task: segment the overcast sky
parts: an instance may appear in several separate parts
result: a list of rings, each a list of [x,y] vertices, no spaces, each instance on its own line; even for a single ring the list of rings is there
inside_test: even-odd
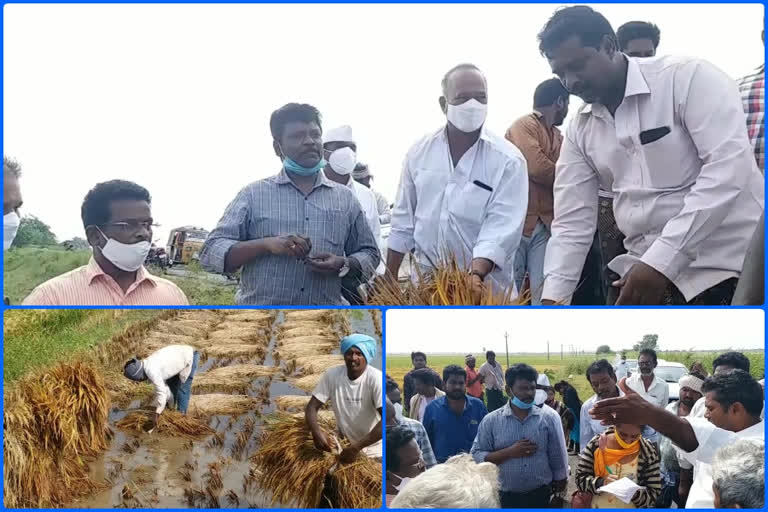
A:
[[[567,351],[570,344],[592,354],[599,345],[607,344],[614,350],[629,349],[646,334],[659,334],[659,347],[664,350],[764,349],[764,314],[762,310],[728,309],[577,309],[559,308],[555,310],[519,307],[506,310],[458,309],[403,310],[391,309],[386,312],[386,350],[387,354],[404,353],[419,350],[429,353],[479,352],[483,349],[503,352],[505,348],[504,333],[509,333],[509,351],[517,353],[529,352],[544,353],[549,340],[551,352],[559,352],[561,342]]]
[[[52,226],[60,240],[83,234],[79,206],[86,192],[97,182],[118,178],[133,180],[149,189],[153,197],[153,215],[162,226],[154,235],[165,243],[169,229],[190,223],[212,229],[237,191],[247,183],[277,173],[280,163],[273,153],[268,125],[271,112],[289,101],[308,102],[321,109],[326,129],[342,124],[352,124],[358,143],[359,159],[371,165],[376,187],[393,201],[404,154],[413,142],[446,122],[438,105],[441,76],[456,63],[474,62],[486,73],[489,85],[488,128],[502,134],[512,121],[530,110],[535,86],[552,75],[545,60],[538,53],[536,35],[557,5],[12,5],[4,5],[4,153],[18,159],[23,166],[24,213],[33,213]],[[762,5],[625,4],[596,6],[615,26],[634,19],[655,21],[662,33],[659,52],[704,57],[738,78],[763,63]]]

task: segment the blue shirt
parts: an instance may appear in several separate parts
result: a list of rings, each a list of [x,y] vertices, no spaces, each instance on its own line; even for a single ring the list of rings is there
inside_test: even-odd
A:
[[[531,408],[526,418],[521,420],[515,415],[508,401],[505,406],[490,413],[481,422],[477,436],[471,449],[471,454],[477,463],[483,462],[489,453],[508,447],[520,440],[527,439],[536,444],[537,449],[532,456],[518,458],[510,458],[499,465],[500,490],[507,492],[521,493],[528,492],[556,481],[567,479],[568,457],[560,415],[548,406]]]
[[[450,407],[446,396],[438,398],[427,405],[422,423],[426,430],[437,462],[442,463],[452,456],[461,453],[469,453],[478,431],[479,424],[488,413],[483,401],[465,394],[466,401],[464,409],[461,416],[457,416]]]

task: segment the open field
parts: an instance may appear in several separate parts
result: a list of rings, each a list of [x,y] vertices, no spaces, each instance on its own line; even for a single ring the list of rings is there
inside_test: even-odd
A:
[[[336,456],[300,447],[312,445],[304,426],[302,412],[309,395],[301,383],[340,363],[338,339],[352,331],[366,333],[380,340],[380,311],[286,310],[162,310],[142,311],[98,310],[10,310],[5,313],[4,438],[4,503],[5,507],[144,508],[297,507],[316,499],[316,495],[305,492],[310,476],[297,476],[314,463],[314,482],[323,481]],[[167,409],[152,435],[143,431],[151,410],[152,388],[146,383],[136,383],[122,377],[123,363],[132,356],[144,357],[161,347],[173,344],[191,344],[201,355],[193,381],[191,406],[186,417]],[[282,462],[285,478],[268,480],[274,460],[255,457],[263,450],[280,451],[279,438],[266,436],[273,424],[287,421],[304,459]],[[371,461],[358,460],[334,478],[354,478],[358,467],[367,467],[367,492],[353,496],[369,506],[380,506],[381,478],[371,480]],[[348,506],[350,494],[342,489],[331,497]],[[320,411],[333,430],[331,411]],[[371,364],[381,368],[380,357]],[[303,356],[309,348],[314,357]]]
[[[48,248],[19,248],[4,252],[4,293],[12,305],[19,305],[23,300],[35,287],[52,278],[72,270],[87,263],[90,257],[91,251],[71,251],[56,246]],[[236,287],[231,284],[220,284],[204,278],[198,264],[185,266],[191,277],[182,277],[157,274],[175,283],[183,290],[191,305],[233,305]]]
[[[596,356],[591,355],[577,356],[565,354],[562,360],[559,353],[552,353],[548,361],[546,354],[515,354],[509,353],[509,364],[525,363],[548,375],[551,383],[561,380],[567,380],[576,388],[582,401],[594,394],[586,379],[585,372],[591,362],[604,357],[612,363],[617,358],[616,354]],[[659,359],[683,363],[687,368],[695,361],[701,361],[711,374],[712,362],[723,351],[709,352],[692,352],[682,351],[658,352]],[[386,358],[386,371],[389,376],[396,380],[402,389],[404,376],[412,367],[410,355],[402,354],[388,354]],[[463,354],[445,355],[428,355],[427,365],[441,374],[444,366],[451,364],[465,366]],[[765,361],[764,350],[758,351],[744,351],[745,355],[750,359],[750,369],[753,376],[759,379],[763,377]],[[508,368],[505,354],[497,351],[497,361],[501,363],[504,369]],[[477,369],[485,362],[485,354],[475,353]],[[637,352],[627,351],[627,358],[637,358]]]

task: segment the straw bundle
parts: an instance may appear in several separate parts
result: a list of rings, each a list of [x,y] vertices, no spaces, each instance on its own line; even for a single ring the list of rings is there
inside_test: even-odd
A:
[[[300,378],[292,379],[291,378],[291,382],[298,388],[310,393],[314,390],[321,379],[323,374],[319,373],[317,374],[311,374]]]
[[[207,416],[216,415],[239,415],[257,409],[259,404],[258,400],[245,395],[236,395],[217,393],[194,395],[190,399],[189,413],[197,415]]]
[[[283,331],[300,328],[319,329],[327,327],[327,323],[318,321],[306,320],[300,320],[296,321],[286,320],[285,322],[279,325],[278,330]]]
[[[333,317],[334,310],[287,310],[285,313],[285,318],[286,322],[291,321],[320,321],[328,323],[329,319]]]
[[[165,410],[159,417],[155,431],[160,434],[191,439],[195,439],[207,436],[216,432],[200,420],[193,417],[182,414],[176,411]],[[137,411],[128,414],[114,425],[121,430],[137,433],[141,433],[145,432],[145,427],[149,420],[151,413],[147,411]]]
[[[245,343],[259,343],[265,345],[269,344],[269,339],[265,330],[253,328],[254,327],[231,327],[231,324],[220,324],[215,331],[211,331],[208,335],[209,340],[228,339],[241,339]]]
[[[335,425],[335,416],[333,411],[324,409],[317,412],[319,420],[327,422],[332,425]],[[289,415],[293,418],[303,421],[305,421],[305,412],[300,412],[298,413],[292,413]]]
[[[293,346],[276,349],[273,353],[273,357],[275,361],[296,359],[298,358],[321,354],[326,354],[331,352],[333,350],[324,346],[320,347],[312,345],[306,345],[304,346]]]
[[[263,358],[266,353],[266,349],[262,345],[226,343],[213,346],[209,346],[204,349],[205,354],[210,357],[228,357],[251,356],[257,356]]]
[[[287,339],[300,337],[313,336],[334,337],[335,335],[331,330],[326,327],[318,325],[314,327],[301,327],[281,330],[278,335],[278,339]]]
[[[93,455],[107,448],[108,424],[108,398],[103,379],[95,369],[83,363],[59,365],[39,375],[33,375],[20,381],[4,394],[4,506],[9,507],[27,507],[44,508],[63,505],[75,498],[94,491],[98,486],[89,479],[87,466],[82,461],[83,456]]]
[[[311,399],[311,396],[293,395],[284,395],[273,398],[278,410],[285,411],[298,410],[303,411]]]
[[[257,471],[253,472],[258,485],[272,492],[272,503],[290,504],[295,502],[301,508],[316,508],[327,498],[333,507],[364,508],[380,505],[382,488],[381,483],[382,477],[381,464],[362,456],[351,464],[338,466],[333,474],[329,476],[330,489],[324,487],[329,470],[337,461],[337,456],[316,450],[302,414],[292,416],[278,415],[275,421],[266,425],[262,435],[260,449],[251,459]],[[335,424],[326,417],[320,416],[318,422],[328,439],[335,439]],[[377,476],[371,481],[371,474]]]
[[[144,344],[155,344],[159,343],[163,346],[168,345],[193,345],[196,341],[202,337],[201,335],[191,336],[172,334],[154,331],[150,333],[144,340]]]
[[[208,330],[209,326],[206,322],[190,321],[171,320],[169,321],[162,321],[158,323],[155,330],[159,332],[164,333],[195,337],[199,336]]]
[[[526,304],[526,299],[522,297],[512,298],[514,291],[513,287],[503,290],[494,289],[489,286],[478,300],[474,298],[468,281],[467,265],[458,264],[457,258],[454,255],[442,258],[429,273],[423,273],[417,265],[415,279],[403,283],[399,283],[392,279],[385,279],[372,293],[368,299],[368,304],[375,306],[402,306],[415,305],[438,306],[462,305],[471,306],[514,305]]]
[[[181,320],[188,320],[204,322],[211,324],[219,322],[224,319],[224,314],[216,310],[196,310],[192,311],[187,311],[182,313],[177,317]]]
[[[305,346],[309,345],[316,346],[323,346],[328,345],[332,347],[337,347],[339,344],[339,340],[333,336],[302,336],[278,340],[276,344],[280,347],[292,346]]]
[[[248,364],[240,364],[220,367],[195,376],[193,382],[193,390],[198,392],[203,391],[237,392],[245,394],[252,384],[254,378],[273,376],[279,368]]]
[[[322,373],[334,366],[344,364],[344,358],[342,355],[332,354],[324,354],[322,355],[308,356],[296,358],[296,366],[300,369],[301,373],[307,375],[307,374]]]
[[[226,312],[226,320],[230,321],[245,322],[250,322],[269,323],[273,321],[276,316],[276,312],[272,310],[262,311],[250,311],[228,310]]]
[[[374,310],[370,310],[373,325],[374,325],[375,332],[380,338],[383,334],[382,327],[382,312],[378,308]]]

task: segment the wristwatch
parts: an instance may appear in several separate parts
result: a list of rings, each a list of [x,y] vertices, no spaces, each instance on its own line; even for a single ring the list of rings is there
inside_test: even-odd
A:
[[[482,280],[480,281],[484,281],[486,274],[483,274],[482,272],[472,269],[468,272],[470,276],[475,275],[476,275]]]
[[[341,278],[345,277],[348,273],[349,273],[350,269],[348,258],[344,258],[344,262],[343,265],[340,270],[338,276]]]

